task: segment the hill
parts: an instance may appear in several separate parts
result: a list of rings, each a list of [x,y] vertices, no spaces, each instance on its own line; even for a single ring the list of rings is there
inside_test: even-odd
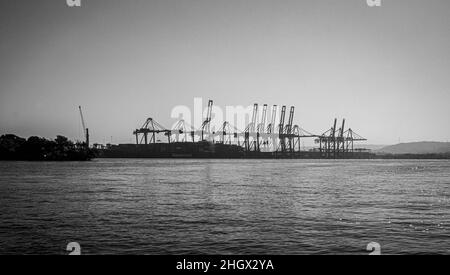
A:
[[[416,142],[412,143],[404,143],[385,147],[380,149],[376,151],[376,153],[399,154],[443,154],[450,153],[450,142]]]

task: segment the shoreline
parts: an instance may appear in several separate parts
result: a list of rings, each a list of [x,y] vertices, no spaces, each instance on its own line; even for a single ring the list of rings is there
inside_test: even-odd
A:
[[[434,157],[422,156],[418,157],[406,156],[378,156],[370,158],[303,158],[299,157],[289,158],[270,158],[258,157],[260,158],[252,157],[231,158],[219,157],[95,157],[90,159],[70,160],[33,160],[11,159],[0,159],[0,162],[26,162],[37,163],[41,162],[56,163],[60,163],[91,162],[97,160],[105,160],[112,159],[117,160],[122,159],[127,160],[131,159],[144,160],[188,160],[322,160],[326,161],[327,160],[331,161],[333,160],[337,161],[354,160],[368,161],[373,160],[450,160],[450,156]]]

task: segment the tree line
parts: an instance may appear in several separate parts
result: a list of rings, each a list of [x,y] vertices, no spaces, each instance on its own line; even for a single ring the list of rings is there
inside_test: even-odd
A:
[[[50,140],[34,136],[27,139],[19,137],[15,135],[8,134],[0,136],[0,160],[12,160],[35,161],[84,161],[92,159],[95,155],[95,152],[87,147],[84,143],[79,142],[75,143],[63,136],[57,136],[55,140]]]

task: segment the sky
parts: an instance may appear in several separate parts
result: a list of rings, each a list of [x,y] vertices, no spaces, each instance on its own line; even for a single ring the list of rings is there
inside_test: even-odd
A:
[[[450,115],[450,0],[383,0],[381,7],[369,7],[364,0],[309,0],[163,0],[159,1],[137,0],[82,0],[82,7],[69,8],[64,0],[0,0],[0,134],[11,133],[26,137],[34,135],[51,138],[61,134],[73,139],[83,139],[78,107],[82,105],[93,142],[133,143],[132,131],[142,125],[148,116],[169,127],[176,121],[170,117],[172,109],[179,105],[193,106],[195,97],[202,97],[206,108],[207,99],[213,99],[217,106],[228,106],[262,104],[296,106],[295,124],[317,135],[331,128],[334,118],[346,118],[348,126],[372,144],[391,144],[416,141],[448,141],[450,137],[449,119]]]

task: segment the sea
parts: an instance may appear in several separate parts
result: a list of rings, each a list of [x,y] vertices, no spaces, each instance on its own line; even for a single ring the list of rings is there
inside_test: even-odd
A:
[[[450,254],[450,161],[444,160],[223,160],[201,159],[98,159],[88,162],[0,162],[0,254],[69,254],[68,243],[78,243],[82,254],[207,255],[240,255],[369,254],[368,245],[378,244],[380,254]]]

